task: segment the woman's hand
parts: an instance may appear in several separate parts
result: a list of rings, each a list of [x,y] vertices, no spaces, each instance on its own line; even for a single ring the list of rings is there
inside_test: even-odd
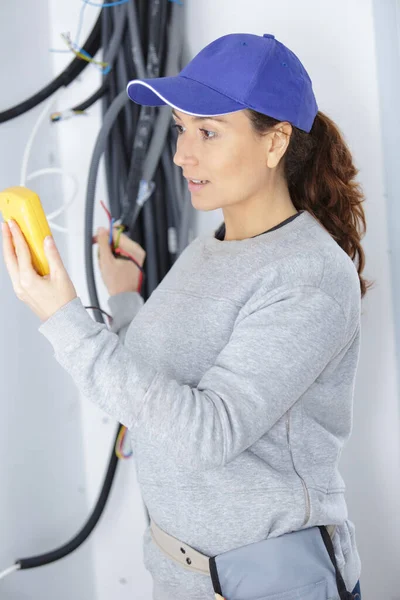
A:
[[[133,261],[121,259],[114,257],[109,242],[109,232],[103,228],[99,228],[93,240],[99,244],[99,265],[102,278],[110,296],[129,291],[138,291],[140,277],[141,273],[139,269]],[[146,253],[142,247],[136,242],[132,240],[126,235],[122,233],[119,238],[118,247],[132,256],[141,267],[144,264]],[[113,232],[113,240],[116,241],[118,233],[114,227]]]
[[[14,290],[18,298],[26,304],[41,320],[45,321],[67,303],[77,297],[75,288],[64,266],[57,248],[52,237],[45,238],[44,248],[50,269],[50,274],[45,276],[39,275],[34,268],[29,247],[16,221],[9,221],[9,225],[2,222],[3,246],[4,260],[13,285]]]

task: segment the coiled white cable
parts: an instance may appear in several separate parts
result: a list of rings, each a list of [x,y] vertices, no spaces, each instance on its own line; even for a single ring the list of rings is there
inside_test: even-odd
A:
[[[61,90],[61,89],[57,90],[46,104],[44,108],[40,114],[32,130],[29,138],[25,147],[22,161],[20,179],[20,185],[25,187],[27,178],[27,170],[29,158],[33,144],[34,140],[39,129],[46,116],[49,112],[51,107],[57,98]]]
[[[49,222],[49,226],[53,229],[65,233],[69,233],[68,229],[54,223],[51,220],[63,213],[74,201],[77,195],[78,189],[78,184],[76,178],[71,174],[64,171],[60,168],[54,167],[41,169],[33,172],[27,175],[27,171],[29,159],[35,137],[43,121],[50,112],[51,107],[57,98],[61,90],[61,88],[55,92],[40,114],[33,128],[24,150],[21,168],[20,179],[20,186],[26,186],[26,182],[40,176],[55,173],[67,176],[73,181],[74,189],[70,199],[66,202],[58,209],[52,213],[46,216]]]
[[[35,171],[31,173],[27,176],[27,181],[29,181],[43,175],[54,174],[59,174],[63,175],[67,177],[72,181],[73,185],[73,189],[70,196],[69,200],[62,204],[60,208],[47,215],[46,216],[49,223],[49,226],[53,229],[64,232],[68,232],[68,229],[62,227],[52,222],[52,220],[67,210],[75,200],[77,195],[79,186],[76,178],[70,173],[64,171],[60,168],[53,167],[51,168],[46,168]]]

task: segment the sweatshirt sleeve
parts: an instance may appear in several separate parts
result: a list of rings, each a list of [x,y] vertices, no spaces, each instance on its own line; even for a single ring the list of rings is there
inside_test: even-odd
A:
[[[113,318],[113,322],[110,330],[115,333],[117,333],[122,343],[124,343],[126,334],[130,324],[136,315],[144,304],[144,298],[137,292],[123,292],[109,297],[108,304]]]
[[[148,364],[122,344],[117,335],[93,320],[85,311],[79,298],[75,298],[46,321],[39,329],[53,345],[56,359],[69,373],[82,393],[131,430],[133,435],[137,426],[150,443],[161,445],[166,454],[192,469],[210,469],[225,465],[253,444],[279,420],[316,380],[330,361],[345,346],[346,320],[339,304],[319,288],[303,286],[279,291],[248,303],[241,311],[229,341],[195,387],[180,383]]]

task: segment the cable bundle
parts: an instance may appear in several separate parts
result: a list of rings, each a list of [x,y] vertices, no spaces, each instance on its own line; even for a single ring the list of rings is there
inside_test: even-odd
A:
[[[140,244],[146,252],[146,280],[142,294],[146,300],[172,266],[178,256],[192,239],[192,223],[194,210],[190,201],[190,195],[180,169],[172,162],[176,144],[176,133],[171,126],[171,106],[154,107],[140,106],[130,101],[125,90],[129,79],[176,75],[181,69],[183,9],[177,2],[153,0],[133,0],[101,12],[101,35],[104,60],[113,67],[107,77],[107,85],[103,85],[91,98],[102,97],[103,124],[96,141],[90,168],[87,189],[85,223],[85,258],[87,282],[91,303],[98,306],[98,301],[93,272],[93,254],[91,245],[97,173],[101,157],[105,156],[107,186],[110,217],[123,226],[126,234]],[[88,107],[89,98],[76,108]]]
[[[115,226],[141,245],[146,253],[146,278],[141,266],[142,278],[139,291],[146,301],[164,277],[182,251],[193,238],[193,209],[188,188],[180,170],[173,162],[176,143],[176,131],[172,128],[171,106],[154,107],[140,106],[127,99],[126,87],[129,80],[176,75],[185,66],[182,61],[183,12],[181,0],[118,0],[103,3],[103,9],[82,49],[66,39],[75,56],[70,65],[52,82],[32,97],[15,107],[0,113],[0,123],[19,116],[51,96],[62,87],[68,85],[89,65],[96,63],[103,68],[103,83],[90,97],[68,111],[53,114],[51,119],[53,123],[76,114],[91,114],[86,110],[101,98],[103,122],[94,147],[87,184],[85,220],[85,266],[90,302],[96,321],[105,323],[103,314],[112,319],[99,305],[94,273],[93,251],[94,210],[99,163],[104,154],[109,207],[107,211],[111,232]],[[131,456],[123,451],[126,428],[118,425],[104,482],[96,505],[86,524],[72,540],[60,548],[39,556],[17,560],[13,566],[0,574],[0,579],[15,571],[44,565],[60,559],[79,547],[95,527],[103,511],[109,495],[119,459]],[[112,250],[123,259],[134,260],[131,256],[123,256],[117,239]],[[93,58],[101,47],[103,60],[95,62]],[[98,6],[98,4],[84,0],[85,4]]]

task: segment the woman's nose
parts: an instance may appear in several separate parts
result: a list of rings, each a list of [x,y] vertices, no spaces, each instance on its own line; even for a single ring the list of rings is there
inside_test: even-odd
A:
[[[193,155],[189,155],[177,150],[174,156],[173,161],[176,165],[182,168],[186,165],[196,165],[197,161]]]
[[[173,162],[179,167],[183,167],[186,165],[196,165],[198,161],[196,157],[193,152],[193,148],[192,148],[187,144],[182,144],[182,140],[177,146],[175,154],[173,158]]]

